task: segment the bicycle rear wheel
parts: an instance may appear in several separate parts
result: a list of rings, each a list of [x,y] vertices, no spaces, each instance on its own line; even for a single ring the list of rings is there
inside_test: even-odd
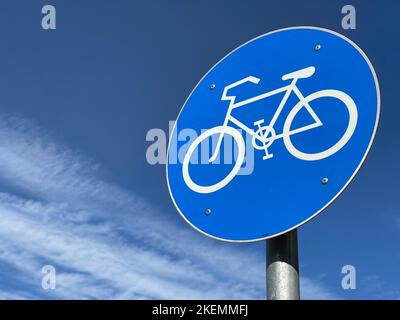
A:
[[[245,149],[245,145],[244,140],[241,134],[235,129],[231,127],[227,126],[217,126],[206,131],[196,138],[190,146],[184,158],[182,166],[182,171],[184,180],[187,186],[194,191],[198,193],[211,193],[216,191],[224,187],[235,177],[244,161]],[[227,176],[220,181],[212,185],[206,186],[195,183],[192,179],[189,172],[189,166],[190,160],[194,151],[198,148],[202,141],[206,139],[215,134],[222,134],[220,133],[231,135],[236,142],[238,146],[238,153],[235,164],[232,169]]]

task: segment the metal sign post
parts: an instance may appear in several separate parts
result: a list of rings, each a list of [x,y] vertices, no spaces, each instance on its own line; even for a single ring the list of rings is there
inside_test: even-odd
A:
[[[267,240],[267,271],[267,300],[300,300],[298,252],[297,229],[294,230],[274,238]]]

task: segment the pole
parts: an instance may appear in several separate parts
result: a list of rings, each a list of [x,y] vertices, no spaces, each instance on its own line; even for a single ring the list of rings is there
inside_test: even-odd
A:
[[[300,300],[298,253],[297,229],[294,230],[279,236],[267,240],[267,300]]]

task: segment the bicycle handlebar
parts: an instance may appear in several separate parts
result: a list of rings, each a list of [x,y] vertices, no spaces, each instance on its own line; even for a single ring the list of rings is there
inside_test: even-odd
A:
[[[244,83],[249,82],[256,84],[258,84],[260,80],[261,79],[251,76],[249,76],[229,85],[225,87],[222,95],[221,100],[225,100],[230,101],[233,103],[236,97],[237,96],[229,96],[227,95],[228,91],[229,90]]]

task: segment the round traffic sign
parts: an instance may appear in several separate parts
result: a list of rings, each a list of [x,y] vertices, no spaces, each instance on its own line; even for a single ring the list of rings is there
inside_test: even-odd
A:
[[[168,150],[167,179],[171,196],[179,212],[192,227],[207,235],[221,240],[241,242],[261,240],[281,234],[297,227],[314,217],[330,204],[346,188],[361,166],[371,146],[377,127],[380,109],[380,98],[378,82],[373,66],[363,51],[349,39],[333,31],[314,27],[294,27],[271,32],[253,39],[234,50],[218,62],[200,81],[189,96],[179,114],[172,133]]]

